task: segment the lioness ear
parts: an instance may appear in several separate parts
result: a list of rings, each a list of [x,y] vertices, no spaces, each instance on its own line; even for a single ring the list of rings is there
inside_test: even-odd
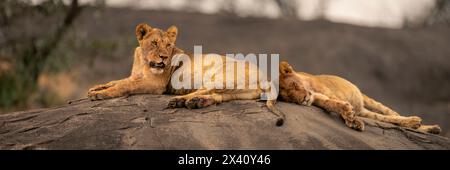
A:
[[[152,28],[147,24],[145,23],[140,23],[142,24],[138,24],[136,27],[135,33],[138,40],[141,41],[144,37],[144,36],[150,32]]]
[[[168,28],[166,32],[167,32],[167,33],[170,37],[173,42],[175,41],[178,33],[178,30],[176,26],[172,26]]]
[[[284,61],[283,60],[280,64],[279,68],[280,70],[280,74],[282,74],[282,75],[294,72],[293,68],[288,63]]]

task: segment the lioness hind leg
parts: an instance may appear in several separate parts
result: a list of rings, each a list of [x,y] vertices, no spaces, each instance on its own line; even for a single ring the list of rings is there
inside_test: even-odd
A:
[[[374,112],[370,111],[366,109],[363,109],[360,114],[359,116],[366,117],[371,119],[378,120],[384,122],[396,124],[400,126],[405,127],[416,129],[420,127],[421,125],[421,118],[420,118],[416,116],[404,117],[405,116],[388,115],[384,115]]]
[[[348,102],[340,100],[334,99],[329,98],[329,97],[319,93],[312,93],[311,97],[310,95],[310,100],[312,100],[312,103],[317,106],[322,108],[330,112],[334,112],[340,114],[340,116],[344,119],[345,123],[347,126],[356,130],[363,131],[364,129],[364,122],[357,117],[356,116],[352,106]]]
[[[192,109],[203,108],[211,105],[233,100],[246,100],[255,99],[259,97],[259,93],[255,92],[246,92],[242,93],[215,93],[208,95],[196,95],[191,97],[190,99],[186,100],[185,105],[186,107]]]
[[[174,97],[170,100],[168,104],[168,108],[173,108],[186,107],[192,109],[201,108],[220,103],[232,100],[255,99],[259,97],[259,93],[255,92],[250,92],[228,93],[214,93],[214,90],[208,89],[203,89],[186,95]]]
[[[167,106],[169,108],[176,108],[185,107],[186,101],[187,101],[196,96],[208,94],[209,94],[213,91],[210,89],[200,89],[196,91],[188,94],[187,95],[177,96],[170,99]]]

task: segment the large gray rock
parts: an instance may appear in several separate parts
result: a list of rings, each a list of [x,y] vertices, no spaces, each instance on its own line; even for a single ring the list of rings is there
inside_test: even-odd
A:
[[[425,134],[387,124],[365,119],[366,123],[366,131],[360,132],[347,128],[336,114],[329,114],[316,107],[306,107],[288,103],[280,102],[276,105],[286,114],[287,118],[285,125],[281,127],[275,127],[275,116],[268,111],[263,102],[251,101],[233,101],[202,109],[192,110],[184,109],[164,109],[171,96],[159,95],[136,95],[103,101],[80,100],[64,106],[53,108],[11,113],[0,115],[0,149],[450,149],[450,140],[437,135]]]

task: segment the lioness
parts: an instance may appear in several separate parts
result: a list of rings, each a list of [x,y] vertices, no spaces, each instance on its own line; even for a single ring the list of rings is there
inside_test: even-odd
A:
[[[340,77],[329,75],[313,75],[302,72],[295,72],[291,66],[286,62],[281,62],[279,67],[280,71],[279,85],[280,89],[280,99],[286,101],[308,106],[315,105],[328,111],[331,112],[339,113],[344,120],[346,125],[357,130],[364,131],[364,123],[357,117],[359,116],[390,123],[396,124],[405,127],[416,129],[420,131],[439,134],[441,130],[438,125],[421,125],[421,118],[414,116],[407,117],[401,116],[396,112],[376,101],[361,93],[359,89],[352,83]]]
[[[143,23],[136,26],[135,32],[139,45],[135,50],[134,55],[134,60],[130,77],[120,80],[112,81],[108,83],[95,86],[88,91],[88,97],[92,100],[98,100],[111,98],[140,93],[157,94],[169,94],[182,95],[173,98],[168,102],[168,107],[186,107],[191,109],[206,107],[215,104],[232,100],[249,99],[258,99],[262,93],[268,92],[262,89],[257,85],[256,89],[250,89],[250,84],[255,83],[260,84],[261,82],[248,81],[249,74],[258,75],[258,68],[247,65],[245,69],[245,74],[237,75],[234,76],[234,85],[238,86],[236,79],[243,78],[248,86],[242,89],[228,89],[224,88],[220,89],[213,88],[187,89],[175,89],[170,82],[175,71],[181,72],[188,71],[179,69],[189,69],[193,67],[172,66],[171,61],[175,54],[184,54],[183,50],[176,47],[175,44],[178,31],[177,27],[172,26],[165,31],[157,28],[153,28],[147,24]],[[202,62],[198,63],[193,62],[189,64],[201,64],[201,72],[211,72],[216,73],[226,69],[220,69],[220,67],[225,67],[225,63],[215,64]],[[270,111],[278,116],[276,123],[277,126],[281,126],[284,121],[284,115],[278,110],[274,106],[276,99],[271,100],[267,100],[266,104]],[[195,56],[189,55],[191,59]],[[223,60],[226,57],[221,56]],[[190,63],[181,63],[185,65]],[[194,74],[195,70],[190,72]]]

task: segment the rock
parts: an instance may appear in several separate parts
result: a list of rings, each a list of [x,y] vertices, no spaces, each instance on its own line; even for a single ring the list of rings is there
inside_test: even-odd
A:
[[[363,132],[359,132],[346,127],[343,122],[336,114],[323,112],[320,108],[301,106],[289,103],[280,102],[276,105],[286,114],[287,120],[282,127],[275,126],[275,116],[267,110],[263,102],[245,100],[228,102],[202,109],[189,110],[185,109],[164,109],[171,96],[163,95],[134,95],[132,96],[100,101],[79,100],[63,106],[52,108],[11,113],[0,115],[0,149],[450,149],[450,140],[441,136],[422,133],[388,124],[365,119],[367,129]]]

